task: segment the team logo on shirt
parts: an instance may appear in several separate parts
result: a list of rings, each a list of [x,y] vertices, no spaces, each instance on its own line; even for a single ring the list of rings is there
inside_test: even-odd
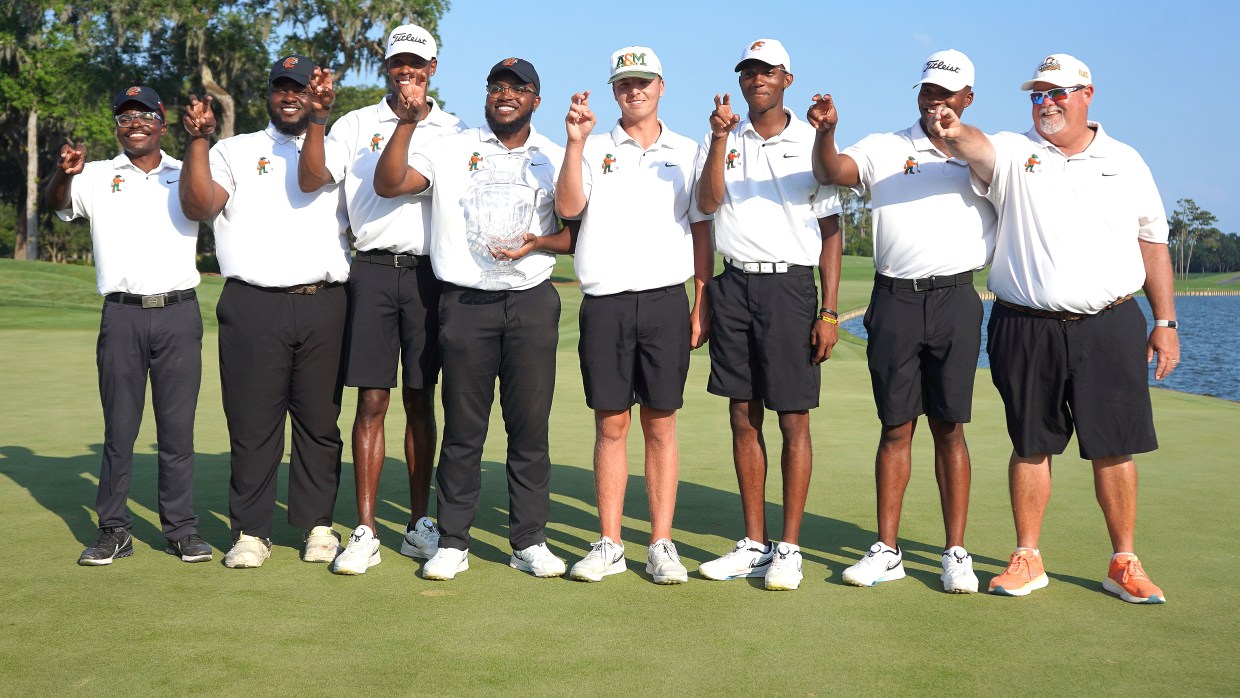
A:
[[[380,148],[380,144],[384,139],[379,133],[375,133],[371,139],[370,144],[370,148],[371,152],[377,152]]]
[[[272,162],[264,156],[260,156],[257,162],[257,171],[258,175],[269,174],[267,167]]]
[[[479,164],[485,159],[478,152],[474,152],[470,157],[468,163],[468,169],[471,171],[477,171],[479,168]]]
[[[920,167],[918,162],[915,157],[910,155],[906,159],[904,163],[903,170],[903,175],[911,175],[916,173],[920,173]]]
[[[116,193],[121,191],[121,184],[126,181],[118,174],[112,178],[111,183],[111,192]]]
[[[740,159],[740,155],[736,149],[731,149],[725,159],[726,169],[734,169],[739,163]]]
[[[1041,162],[1036,154],[1032,154],[1025,162],[1024,169],[1026,173],[1035,173],[1037,172],[1036,168],[1040,166]]]
[[[617,161],[611,153],[605,155],[602,161],[602,173],[607,174],[613,172],[613,166]]]

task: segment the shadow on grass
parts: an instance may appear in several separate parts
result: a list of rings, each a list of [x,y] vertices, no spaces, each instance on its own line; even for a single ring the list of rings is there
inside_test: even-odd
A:
[[[0,446],[0,472],[25,490],[46,510],[57,515],[83,547],[93,542],[96,534],[94,504],[101,445],[92,443],[89,454],[66,457],[41,456],[22,446]],[[687,481],[679,483],[674,531],[679,552],[696,578],[696,564],[728,552],[727,545],[709,550],[687,542],[695,536],[718,536],[730,541],[743,535],[739,493]],[[578,467],[553,464],[548,544],[571,565],[597,540],[598,521],[595,508],[593,471]],[[827,583],[842,584],[841,573],[874,541],[875,533],[849,522],[807,511],[802,526],[803,557],[828,568]],[[198,453],[195,461],[195,508],[200,517],[199,532],[216,550],[227,551],[232,541],[228,518],[229,455]],[[165,543],[158,523],[157,460],[155,453],[135,453],[130,495],[134,539],[162,552]],[[507,486],[504,463],[483,461],[483,484],[475,528],[506,539],[509,531]],[[407,470],[404,461],[387,457],[378,490],[376,517],[381,521],[405,522],[409,519]],[[304,532],[289,525],[283,513],[287,510],[287,469],[282,466],[272,537],[274,545],[300,549]],[[357,522],[351,463],[344,463],[335,513],[337,522],[350,526]],[[626,488],[625,511],[628,519],[649,520],[644,478],[631,474]],[[942,550],[938,543],[901,539],[906,560],[936,568]],[[474,538],[469,553],[482,560],[507,565],[511,551]],[[383,546],[398,552],[405,527],[379,525]],[[638,545],[637,560],[650,530],[625,524],[621,534],[628,546]],[[907,575],[934,590],[942,589],[938,573],[908,566]],[[1051,573],[1056,580],[1096,591],[1097,580]],[[767,519],[776,534],[783,516],[783,506],[767,502]],[[975,556],[975,563],[1004,566],[1007,560]],[[585,537],[561,530],[564,526],[591,532]],[[774,472],[767,484],[778,492],[779,476]],[[762,578],[750,578],[751,586],[762,587]],[[76,556],[77,551],[65,551],[66,557]],[[833,486],[817,480],[816,487]],[[636,569],[644,576],[644,566]]]

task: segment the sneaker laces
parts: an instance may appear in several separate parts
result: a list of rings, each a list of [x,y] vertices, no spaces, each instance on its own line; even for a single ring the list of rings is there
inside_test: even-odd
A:
[[[1124,572],[1123,577],[1124,581],[1128,581],[1132,579],[1142,579],[1149,580],[1148,576],[1144,571],[1139,559],[1135,557],[1129,557],[1122,565]]]
[[[1018,553],[1013,555],[1004,573],[1005,574],[1022,574],[1025,576],[1031,576],[1031,568],[1026,554]]]
[[[651,559],[656,565],[660,564],[666,560],[678,562],[680,558],[667,540],[661,541],[651,548]]]

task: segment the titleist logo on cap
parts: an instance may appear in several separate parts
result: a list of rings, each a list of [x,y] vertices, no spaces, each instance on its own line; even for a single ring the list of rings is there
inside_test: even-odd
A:
[[[426,42],[424,38],[415,34],[409,33],[401,33],[397,34],[393,34],[388,43],[393,43],[405,41],[426,45]]]
[[[923,72],[930,70],[942,70],[957,73],[961,71],[961,67],[952,65],[941,60],[932,60],[926,62]]]

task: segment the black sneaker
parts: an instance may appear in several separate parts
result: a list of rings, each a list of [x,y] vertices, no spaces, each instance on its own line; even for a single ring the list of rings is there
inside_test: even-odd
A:
[[[84,550],[77,563],[86,566],[98,566],[111,564],[114,558],[124,558],[132,555],[134,551],[131,537],[128,530],[123,527],[113,527],[109,528],[100,528],[96,542],[91,546]]]
[[[180,557],[183,562],[203,562],[212,560],[212,549],[196,532],[187,535],[178,541],[167,540],[168,544],[165,549],[166,553]]]

